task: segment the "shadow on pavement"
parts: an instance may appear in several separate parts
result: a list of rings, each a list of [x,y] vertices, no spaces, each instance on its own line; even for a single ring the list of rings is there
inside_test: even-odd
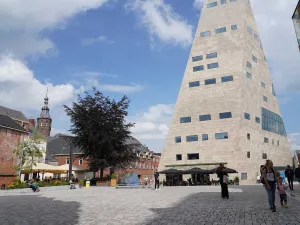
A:
[[[21,196],[6,196],[0,197],[0,225],[41,225],[56,224],[54,225],[63,224],[68,224],[73,225],[78,224],[79,217],[80,203],[76,202],[65,202],[48,198],[31,195],[25,195]]]

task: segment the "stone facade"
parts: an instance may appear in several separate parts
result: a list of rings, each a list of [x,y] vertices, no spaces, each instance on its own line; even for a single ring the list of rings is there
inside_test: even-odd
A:
[[[262,107],[280,116],[279,107],[266,60],[249,0],[228,1],[224,5],[218,0],[216,6],[213,0],[205,0],[201,16],[196,33],[177,100],[173,117],[160,162],[159,170],[172,168],[181,169],[188,169],[194,167],[199,167],[203,169],[210,169],[218,166],[222,161],[226,166],[237,170],[241,179],[241,183],[254,183],[259,172],[260,165],[264,164],[266,159],[272,159],[275,166],[284,166],[292,163],[289,144],[286,136],[267,131],[262,129],[263,122]],[[231,112],[231,118],[221,119],[219,113]],[[215,134],[227,132],[227,139],[217,139]],[[188,160],[188,154],[192,153],[199,154],[199,158],[194,160]],[[194,135],[198,136],[198,141],[187,141],[186,136]],[[210,120],[200,121],[199,116],[210,114]],[[181,123],[181,117],[190,117],[190,122]],[[224,76],[232,76],[232,81],[224,82]],[[196,81],[200,81],[200,86],[189,87]],[[203,66],[203,70],[195,72],[196,66]],[[181,142],[176,144],[175,137],[181,137]],[[208,140],[202,140],[202,134],[208,135]],[[209,68],[213,63],[218,63],[217,68]],[[250,119],[245,119],[245,113],[250,114]],[[192,59],[196,56],[203,56],[198,58],[198,62]],[[176,157],[177,154],[181,155],[181,159]],[[215,55],[206,55],[211,53],[218,53]],[[268,137],[269,143],[264,142]]]

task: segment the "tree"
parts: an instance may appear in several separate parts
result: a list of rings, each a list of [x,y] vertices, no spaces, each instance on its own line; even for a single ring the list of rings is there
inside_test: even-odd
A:
[[[17,170],[24,170],[28,172],[33,172],[33,166],[34,166],[38,165],[36,164],[43,155],[46,149],[42,149],[40,145],[44,139],[44,137],[35,129],[33,129],[33,131],[30,135],[28,139],[18,145],[14,151],[14,154],[20,159],[19,164],[17,168]]]
[[[85,96],[82,97],[78,94],[78,103],[73,102],[72,107],[64,106],[65,112],[70,117],[72,125],[70,131],[75,136],[70,139],[73,145],[81,149],[83,154],[83,157],[89,160],[89,168],[93,171],[101,170],[100,177],[103,178],[103,169],[109,167],[117,167],[124,168],[137,158],[133,151],[132,144],[128,144],[128,140],[130,137],[130,129],[135,124],[126,122],[127,110],[129,106],[129,97],[123,96],[121,100],[117,102],[105,96],[94,88],[92,94],[85,92]]]

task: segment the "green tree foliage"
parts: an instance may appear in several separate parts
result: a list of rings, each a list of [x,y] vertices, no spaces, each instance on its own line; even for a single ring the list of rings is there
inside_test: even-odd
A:
[[[94,87],[92,94],[87,93],[82,97],[78,94],[78,103],[74,102],[71,107],[64,105],[65,111],[70,118],[72,125],[70,131],[74,136],[70,140],[72,141],[73,145],[81,149],[84,156],[90,162],[89,166],[92,171],[97,171],[99,168],[103,172],[103,168],[112,167],[119,167],[124,168],[129,165],[132,161],[136,159],[136,156],[133,152],[133,147],[127,142],[130,137],[130,129],[135,124],[126,122],[127,111],[130,100],[125,96],[119,101],[112,100],[108,97],[106,97]]]

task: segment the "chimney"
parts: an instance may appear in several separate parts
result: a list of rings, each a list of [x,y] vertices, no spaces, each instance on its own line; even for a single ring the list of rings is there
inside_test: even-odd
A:
[[[29,119],[29,124],[30,122],[32,126],[35,127],[35,119]]]

